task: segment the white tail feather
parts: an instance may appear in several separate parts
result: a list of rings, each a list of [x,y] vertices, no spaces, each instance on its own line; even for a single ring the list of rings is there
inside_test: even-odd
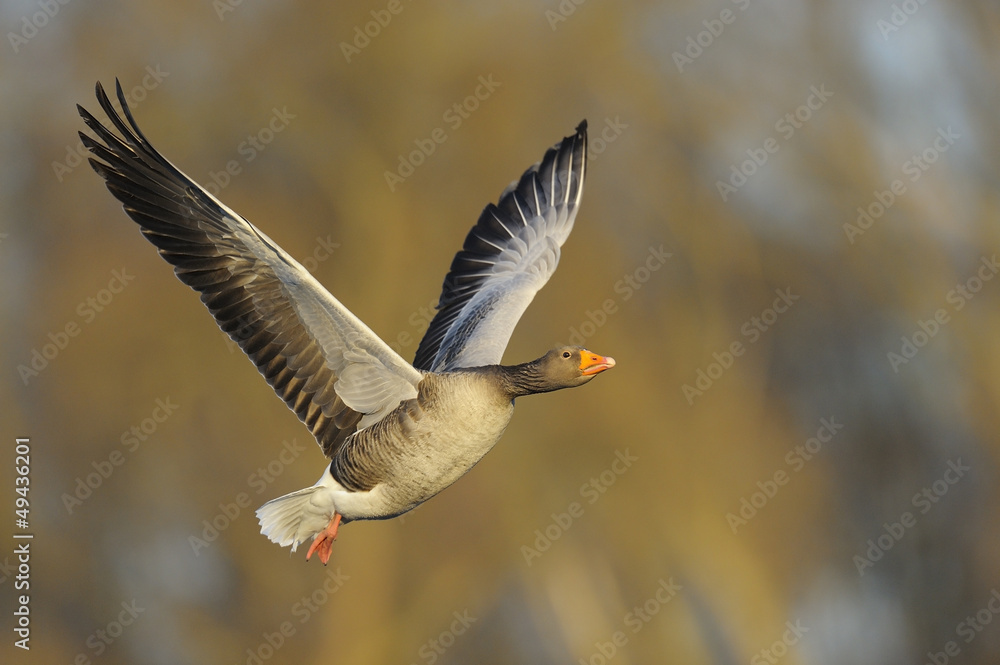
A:
[[[272,500],[260,507],[256,512],[261,528],[261,533],[282,547],[290,545],[293,553],[299,544],[315,538],[318,533],[324,529],[332,518],[335,510],[329,488],[320,484],[302,489]]]

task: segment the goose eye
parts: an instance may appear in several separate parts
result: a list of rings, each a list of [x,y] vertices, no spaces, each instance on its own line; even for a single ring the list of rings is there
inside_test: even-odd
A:
[[[563,358],[567,358],[567,359],[571,357],[571,353],[567,351],[566,351],[562,354],[563,356]]]

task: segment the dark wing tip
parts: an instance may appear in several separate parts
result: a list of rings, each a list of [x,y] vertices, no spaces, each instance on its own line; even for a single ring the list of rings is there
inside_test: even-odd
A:
[[[579,124],[575,130],[577,135],[582,138],[586,138],[588,126],[588,121],[584,118]]]

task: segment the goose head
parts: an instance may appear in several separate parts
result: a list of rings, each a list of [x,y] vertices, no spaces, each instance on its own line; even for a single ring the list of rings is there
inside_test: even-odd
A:
[[[551,350],[541,357],[531,362],[504,368],[514,395],[525,395],[551,391],[583,385],[602,372],[615,366],[615,360],[611,357],[599,355],[579,346],[561,346]]]

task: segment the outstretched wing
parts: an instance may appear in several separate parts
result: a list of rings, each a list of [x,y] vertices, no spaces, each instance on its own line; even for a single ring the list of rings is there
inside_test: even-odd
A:
[[[444,283],[436,314],[417,350],[414,365],[418,369],[440,371],[499,363],[516,324],[534,296],[555,271],[560,255],[560,248],[570,233],[581,198],[586,167],[587,123],[582,121],[574,134],[548,150],[541,162],[534,165],[503,192],[497,205],[489,204],[467,236],[462,249],[455,257]]]
[[[138,129],[116,80],[117,96],[128,124],[118,115],[99,82],[96,89],[98,101],[123,138],[117,136],[81,107],[77,109],[99,141],[81,132],[80,136],[94,156],[89,162],[164,259],[173,265],[177,278],[197,291],[223,331],[227,333],[249,357],[276,392],[310,429],[326,455],[332,457],[350,434],[379,420],[403,400],[415,397],[422,376],[326,290],[303,267],[254,226],[218,200],[159,154]]]

